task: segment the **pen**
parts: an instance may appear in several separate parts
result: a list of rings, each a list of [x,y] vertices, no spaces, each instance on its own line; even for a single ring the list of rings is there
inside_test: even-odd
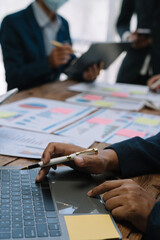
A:
[[[63,44],[57,41],[54,40],[51,42],[53,46],[59,47],[63,47]],[[74,52],[77,53],[75,52],[82,54],[82,52],[75,50],[72,51]]]
[[[98,154],[98,149],[96,148],[92,148],[94,149],[89,149],[82,151],[71,154],[67,156],[64,156],[56,158],[51,159],[49,163],[44,165],[43,161],[40,161],[39,163],[31,165],[27,167],[22,168],[21,170],[25,170],[37,168],[42,167],[46,167],[62,163],[68,161],[72,160],[77,156],[81,155],[85,155]]]
[[[57,47],[63,47],[63,44],[59,42],[54,40],[53,42],[52,40],[52,45],[56,46]]]
[[[151,85],[150,88],[152,90],[154,90],[159,84],[160,86],[160,79],[158,80]]]

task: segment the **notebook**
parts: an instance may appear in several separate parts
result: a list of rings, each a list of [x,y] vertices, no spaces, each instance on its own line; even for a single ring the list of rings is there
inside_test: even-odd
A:
[[[14,168],[0,167],[0,183],[1,199],[0,216],[1,214],[0,223],[0,239],[40,239],[45,240],[49,239],[62,240],[73,239],[71,233],[73,221],[71,221],[70,216],[84,217],[85,215],[90,217],[98,215],[100,218],[107,214],[108,218],[110,216],[99,198],[90,198],[86,196],[87,191],[95,185],[91,176],[80,173],[67,167],[60,167],[54,172],[52,171],[42,183],[38,184],[35,183],[35,178],[37,174],[38,170],[21,170]],[[114,221],[111,216],[111,220],[114,229],[116,238],[112,239],[121,239],[121,235]],[[69,229],[68,224],[72,223]],[[79,219],[75,220],[79,222]],[[106,226],[107,228],[107,221]]]

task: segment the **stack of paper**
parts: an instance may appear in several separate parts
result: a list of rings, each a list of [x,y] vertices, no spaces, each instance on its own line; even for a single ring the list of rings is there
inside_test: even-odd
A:
[[[120,98],[119,99],[117,94],[117,97],[105,96],[101,94],[83,93],[82,93],[65,100],[68,102],[82,105],[87,106],[101,107],[108,108],[124,110],[133,111],[138,111],[142,108],[144,107],[144,101],[138,101],[134,99],[124,98],[125,99]]]
[[[137,103],[137,111],[139,106],[140,108],[140,101],[143,106],[148,106],[151,108],[158,110],[160,109],[160,94],[152,92],[151,92],[147,86],[145,86],[130,84],[117,83],[113,85],[107,84],[103,82],[102,83],[96,82],[90,84],[84,83],[77,84],[70,87],[68,88],[72,91],[80,92],[88,94],[90,93],[95,94],[101,96],[108,96],[108,100],[109,98],[111,103],[113,97],[113,102],[117,102],[111,106],[108,107],[120,109],[119,104],[118,106],[118,101],[124,101],[124,106],[122,105],[121,109],[127,110],[125,106],[125,101],[127,104],[127,100],[135,100]],[[131,108],[130,110],[136,110],[136,106],[135,105],[135,109]],[[84,96],[79,95],[79,98],[82,98]],[[117,103],[117,107],[115,107],[116,105]],[[95,104],[90,104],[93,105]]]

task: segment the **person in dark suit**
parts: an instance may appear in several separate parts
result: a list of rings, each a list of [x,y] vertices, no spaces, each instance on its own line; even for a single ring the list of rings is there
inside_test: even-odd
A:
[[[62,0],[58,1],[52,0],[37,0],[23,10],[5,17],[2,23],[0,33],[0,38],[6,74],[6,80],[8,84],[8,90],[16,87],[21,90],[58,80],[60,75],[75,57],[73,53],[72,46],[68,23],[65,19],[57,14],[58,8],[68,0]],[[84,72],[76,76],[68,76],[80,80],[93,81],[98,75],[103,65],[101,62],[100,65],[94,65],[90,67]],[[64,45],[60,47],[55,47],[50,43],[54,40],[60,42]]]
[[[120,14],[117,23],[117,30],[123,42],[124,41],[129,41],[133,42],[132,46],[127,52],[127,54],[123,61],[119,70],[117,78],[117,82],[124,83],[139,84],[146,85],[148,78],[159,73],[160,65],[160,14],[160,0],[123,0]],[[137,17],[137,28],[135,32],[131,33],[130,31],[131,19],[135,13]]]
[[[109,171],[115,172],[123,178],[134,177],[143,174],[160,173],[160,132],[158,134],[145,140],[141,138],[137,137],[118,143],[112,145],[103,150],[99,150],[98,155],[83,155],[76,157],[72,163],[71,167],[78,168],[82,171],[87,171],[94,174],[100,174]],[[88,196],[92,197],[103,193],[103,198],[106,208],[111,211],[112,215],[119,220],[125,220],[129,221],[141,231],[143,232],[146,240],[152,240],[150,239],[159,240],[160,238],[160,202],[155,199],[147,192],[132,180],[128,179],[124,180],[119,180],[107,181],[88,192]],[[84,150],[84,148],[68,144],[58,143],[50,143],[43,154],[43,161],[46,165],[49,162],[51,157],[65,155]],[[35,181],[39,182],[48,174],[50,167],[41,169]],[[56,165],[52,167],[56,170]]]

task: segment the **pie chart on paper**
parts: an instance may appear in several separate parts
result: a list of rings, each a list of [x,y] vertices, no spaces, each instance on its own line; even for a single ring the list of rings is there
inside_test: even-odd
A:
[[[45,109],[47,106],[43,104],[39,103],[27,103],[19,105],[19,107],[29,109]]]

